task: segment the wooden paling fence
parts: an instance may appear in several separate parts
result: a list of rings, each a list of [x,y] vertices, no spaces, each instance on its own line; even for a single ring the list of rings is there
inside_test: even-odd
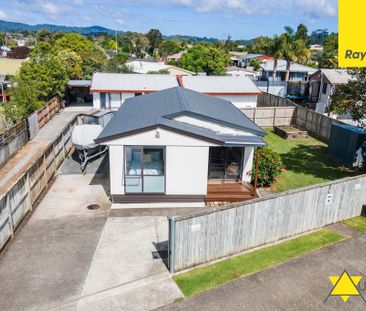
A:
[[[46,105],[35,112],[26,119],[22,120],[16,125],[4,133],[0,135],[0,167],[2,167],[9,159],[12,156],[30,140],[34,138],[41,128],[60,110],[61,106],[61,98],[57,97],[53,97]]]
[[[33,205],[47,186],[57,169],[71,150],[73,149],[71,138],[72,131],[77,121],[76,116],[64,129],[57,137],[54,142],[50,143],[45,151],[33,164],[15,183],[5,194],[0,197],[0,249],[4,246],[7,241],[14,233],[14,231],[26,214],[31,210]]]
[[[349,178],[274,195],[268,198],[263,198],[241,203],[237,203],[222,209],[210,210],[185,216],[169,217],[169,268],[172,273],[238,253],[256,247],[283,239],[357,216],[361,215],[362,207],[366,202],[366,175]]]
[[[2,167],[12,155],[13,155],[22,147],[28,142],[28,137],[27,124],[26,120],[23,120],[7,131],[0,136],[0,167]]]

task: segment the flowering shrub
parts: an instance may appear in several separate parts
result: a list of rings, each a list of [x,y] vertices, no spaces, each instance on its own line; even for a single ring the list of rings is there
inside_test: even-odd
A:
[[[281,159],[280,155],[270,149],[266,148],[258,148],[255,153],[253,166],[252,173],[252,181],[254,182],[255,178],[256,164],[256,159],[259,152],[259,163],[258,174],[257,187],[267,187],[271,186],[275,182],[282,171],[285,167]]]

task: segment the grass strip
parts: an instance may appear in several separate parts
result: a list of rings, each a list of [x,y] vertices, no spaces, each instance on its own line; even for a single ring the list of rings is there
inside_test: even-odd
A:
[[[174,276],[173,278],[178,285],[185,296],[189,297],[209,289],[234,280],[246,275],[261,271],[274,265],[304,254],[321,248],[339,241],[343,240],[343,237],[335,232],[328,229],[322,229],[322,230],[312,233],[249,253],[222,261],[205,267],[195,269],[185,273]]]
[[[345,224],[361,232],[366,232],[366,217],[362,216],[360,216],[344,221]]]

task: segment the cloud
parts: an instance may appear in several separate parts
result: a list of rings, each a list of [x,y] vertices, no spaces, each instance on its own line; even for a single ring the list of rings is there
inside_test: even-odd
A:
[[[1,19],[5,20],[9,18],[8,17],[7,15],[4,11],[0,10],[0,19]]]
[[[37,3],[40,9],[45,13],[53,15],[59,14],[62,12],[59,6],[57,6],[53,3],[48,1],[37,1]]]
[[[269,0],[198,0],[168,0],[168,2],[191,8],[198,12],[212,12],[219,11],[245,14],[246,15],[265,15],[270,14],[277,15],[300,14],[307,14],[314,17],[329,16],[336,16],[337,12],[337,0]]]

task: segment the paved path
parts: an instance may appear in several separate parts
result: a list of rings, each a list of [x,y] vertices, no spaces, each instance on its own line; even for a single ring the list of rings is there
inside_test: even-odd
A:
[[[16,181],[19,177],[43,152],[47,147],[50,142],[54,141],[56,137],[60,134],[64,127],[80,112],[74,111],[62,111],[57,114],[41,129],[37,135],[17,152],[0,170],[0,195],[4,193],[14,181]]]
[[[292,260],[263,271],[216,288],[180,302],[165,307],[160,310],[185,310],[196,311],[208,310],[212,311],[237,310],[343,310],[365,310],[366,305],[360,297],[351,297],[346,304],[338,297],[330,297],[327,303],[322,303],[333,287],[328,279],[329,275],[340,275],[345,269],[352,275],[363,275],[366,279],[366,234],[355,234],[352,229],[353,238]],[[346,233],[350,233],[348,229],[339,228]]]
[[[144,217],[108,217],[110,204],[107,194],[109,193],[108,166],[108,156],[88,164],[85,175],[80,174],[80,167],[75,161],[75,157],[69,157],[58,170],[55,182],[30,219],[0,255],[0,310],[9,311],[28,310],[32,311],[55,310],[69,311],[112,310],[149,310],[171,303],[182,294],[172,279],[161,257],[167,256],[167,235],[168,231],[167,218],[162,216]],[[100,209],[92,211],[85,208],[92,203],[97,203],[101,205]]]
[[[48,310],[54,306],[79,297],[91,262],[108,214],[110,203],[106,191],[109,183],[108,178],[101,174],[96,175],[92,174],[58,174],[55,182],[30,219],[9,243],[0,255],[0,310],[8,311],[23,310]],[[87,206],[92,203],[100,204],[101,208],[97,210],[88,210]],[[65,165],[70,161],[66,160]]]

